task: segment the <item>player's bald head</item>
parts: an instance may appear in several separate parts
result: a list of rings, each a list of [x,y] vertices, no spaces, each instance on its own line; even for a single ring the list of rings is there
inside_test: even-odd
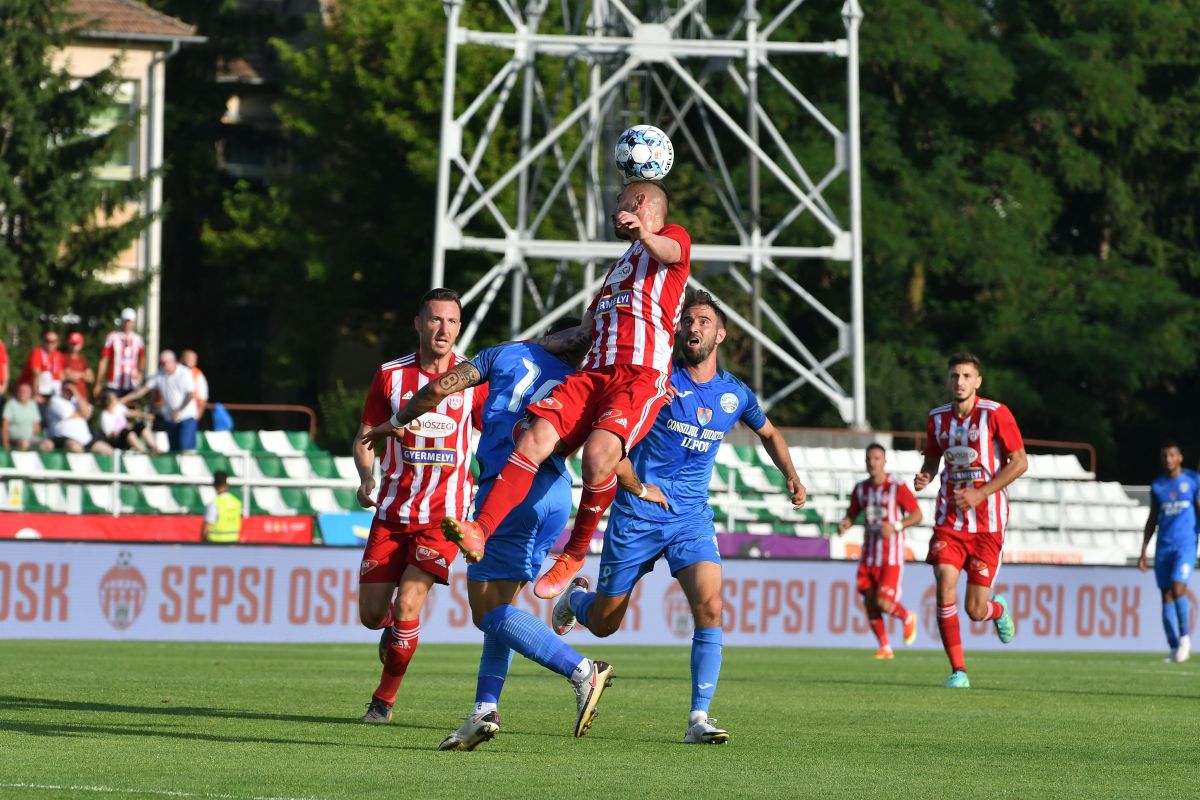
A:
[[[636,200],[639,196],[643,198],[642,202],[650,207],[665,220],[669,212],[669,195],[665,187],[660,182],[644,181],[636,181],[627,185],[623,191],[624,197],[629,200]]]

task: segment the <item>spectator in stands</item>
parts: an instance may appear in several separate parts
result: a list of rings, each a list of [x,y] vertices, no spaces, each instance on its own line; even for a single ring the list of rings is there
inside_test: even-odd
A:
[[[0,399],[7,393],[10,376],[10,370],[9,359],[7,349],[3,341],[0,341]]]
[[[143,338],[134,329],[137,317],[133,308],[125,308],[120,315],[119,329],[108,334],[103,345],[98,370],[99,379],[96,383],[93,392],[97,399],[104,388],[110,388],[120,394],[126,394],[137,388],[141,384],[145,371],[145,346]]]
[[[114,451],[106,441],[95,439],[87,422],[93,409],[85,397],[77,394],[74,382],[69,381],[62,384],[61,393],[50,397],[46,403],[46,413],[48,436],[40,445],[41,451],[48,452],[57,447],[76,453],[90,451],[99,455],[109,455]]]
[[[167,434],[170,450],[178,452],[194,450],[196,446],[197,418],[194,393],[195,389],[191,371],[181,367],[173,351],[165,350],[160,354],[159,371],[140,388],[120,398],[122,405],[140,398],[153,390],[157,391],[162,402],[159,412]]]
[[[82,333],[76,331],[68,335],[68,350],[64,358],[64,380],[74,382],[79,396],[86,398],[89,394],[88,389],[95,379],[94,374],[86,358],[82,352],[85,341]]]
[[[0,423],[0,439],[5,450],[28,450],[37,446],[41,432],[41,411],[37,403],[33,401],[32,387],[27,383],[22,383],[17,386],[16,398],[8,401],[4,407],[2,423]]]
[[[36,401],[43,404],[52,396],[58,394],[63,378],[65,360],[62,352],[58,349],[59,343],[58,333],[48,329],[43,335],[41,345],[30,352],[17,383],[28,383],[33,388]]]
[[[202,419],[208,404],[209,394],[208,382],[204,374],[197,366],[198,358],[197,352],[189,348],[181,351],[180,360],[183,366],[191,370],[195,387],[194,394],[197,406],[196,418],[198,422]]]
[[[155,456],[159,454],[154,434],[147,424],[153,415],[129,408],[122,404],[114,391],[106,390],[103,396],[104,407],[100,415],[100,429],[105,441],[116,449],[131,449],[144,453],[148,451]],[[128,422],[131,418],[136,421],[132,424]]]
[[[216,494],[212,501],[205,507],[203,531],[203,541],[221,543],[233,543],[239,540],[242,521],[242,503],[237,497],[228,491],[228,477],[226,472],[218,470],[213,473],[213,484]]]

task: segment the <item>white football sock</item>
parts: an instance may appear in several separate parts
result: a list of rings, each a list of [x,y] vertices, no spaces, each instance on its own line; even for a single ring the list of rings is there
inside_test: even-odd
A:
[[[575,668],[570,678],[573,683],[580,684],[585,682],[591,678],[593,669],[590,659],[584,658]]]

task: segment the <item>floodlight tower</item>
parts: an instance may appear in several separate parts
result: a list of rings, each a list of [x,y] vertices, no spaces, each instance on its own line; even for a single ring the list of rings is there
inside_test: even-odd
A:
[[[507,283],[510,334],[525,338],[555,319],[584,307],[598,289],[604,268],[627,246],[606,236],[608,208],[621,185],[610,163],[615,135],[628,125],[648,121],[664,129],[694,162],[681,168],[700,169],[729,222],[725,240],[694,243],[692,284],[702,289],[709,270],[728,272],[733,285],[749,296],[749,319],[725,304],[730,320],[753,340],[752,384],[768,407],[807,383],[827,397],[847,424],[866,427],[864,384],[860,159],[858,105],[858,33],[863,14],[858,0],[818,11],[813,0],[804,13],[839,15],[846,35],[833,41],[789,41],[780,32],[806,0],[727,0],[720,15],[709,14],[705,0],[492,0],[443,0],[447,21],[441,140],[432,285],[445,284],[447,252],[472,251],[495,254],[496,263],[462,295],[472,317],[459,342],[466,349]],[[784,62],[825,57],[845,62],[845,124],[835,125],[788,75]],[[850,296],[840,316],[805,287],[796,264],[803,258],[849,262]],[[769,298],[799,299],[813,323],[831,327],[837,345],[824,356],[807,346]],[[802,118],[829,138],[828,162],[817,168],[801,159],[774,120]],[[463,85],[459,56],[470,50],[476,72],[490,53],[496,68],[485,85]],[[795,377],[763,392],[763,351]],[[791,107],[768,112],[759,99],[765,81],[778,85]],[[850,357],[852,386],[846,391],[828,368]],[[787,199],[787,208],[763,208],[764,183]],[[727,109],[713,96],[720,80],[741,106]],[[841,219],[826,195],[843,196]],[[718,145],[718,139],[737,144],[740,153]],[[778,336],[763,331],[764,320]]]

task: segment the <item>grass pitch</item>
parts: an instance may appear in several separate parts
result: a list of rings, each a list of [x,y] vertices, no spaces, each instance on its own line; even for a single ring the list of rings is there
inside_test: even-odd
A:
[[[402,688],[395,720],[387,727],[357,723],[378,676],[375,647],[8,641],[0,644],[0,797],[387,798],[692,798],[1188,797],[1200,794],[1196,744],[1200,728],[1200,666],[1162,664],[1158,656],[1006,653],[970,656],[971,691],[940,689],[948,671],[940,651],[899,652],[894,662],[875,662],[868,651],[728,648],[713,713],[733,736],[727,747],[681,745],[689,697],[687,648],[589,648],[615,665],[616,678],[590,734],[573,740],[574,696],[565,681],[517,657],[503,699],[501,735],[472,753],[440,753],[434,748],[471,707],[478,648],[422,645]]]

